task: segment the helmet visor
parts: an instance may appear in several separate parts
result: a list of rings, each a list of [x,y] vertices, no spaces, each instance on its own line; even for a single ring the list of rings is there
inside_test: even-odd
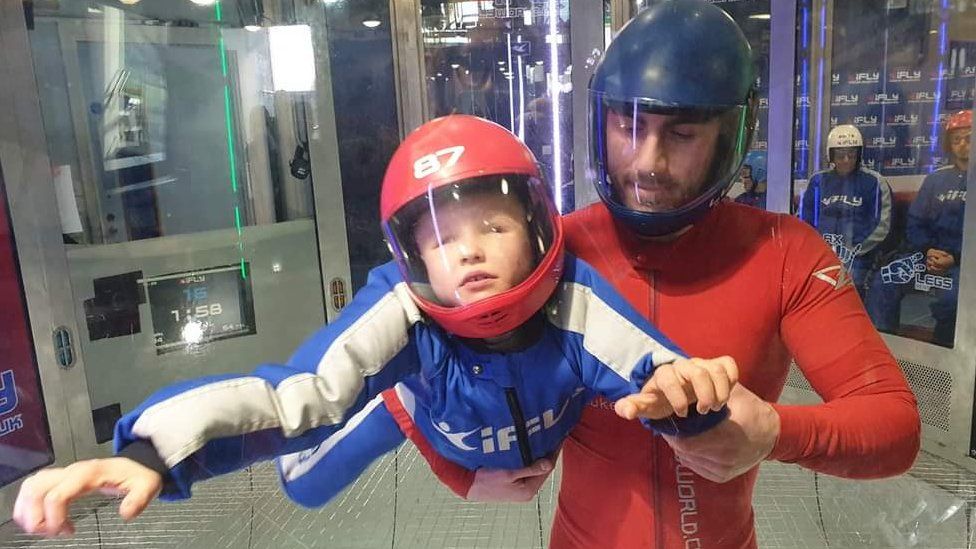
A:
[[[651,213],[666,213],[697,206],[699,202],[713,200],[725,192],[737,175],[751,137],[754,125],[754,111],[749,103],[737,106],[707,107],[689,106],[673,107],[648,99],[614,100],[590,91],[591,159],[597,178],[598,190],[605,199],[630,210]]]
[[[556,212],[546,186],[537,178],[524,175],[490,175],[461,181],[435,188],[409,202],[394,214],[384,226],[394,257],[414,295],[440,306],[449,308],[466,306],[514,289],[529,278],[553,247]]]

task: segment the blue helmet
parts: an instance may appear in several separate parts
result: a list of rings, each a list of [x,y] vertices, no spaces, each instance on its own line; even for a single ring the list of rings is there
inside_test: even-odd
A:
[[[672,233],[694,223],[725,195],[738,172],[740,164],[751,142],[756,117],[753,60],[748,41],[733,20],[722,10],[702,0],[670,0],[646,9],[632,19],[612,41],[594,72],[589,85],[589,158],[598,193],[614,216],[642,235],[657,236]],[[655,208],[652,188],[668,188],[663,175],[648,171],[646,177],[659,179],[660,183],[644,183],[631,171],[614,169],[613,163],[630,162],[625,155],[636,156],[644,139],[638,133],[645,114],[675,116],[683,122],[709,124],[718,120],[718,136],[710,163],[703,160],[700,191],[695,197]],[[631,143],[620,144],[619,134],[626,138],[632,133]],[[608,131],[617,132],[608,147]]]
[[[767,168],[767,153],[764,151],[750,151],[745,157],[742,163],[743,166],[749,166],[751,171],[751,179],[758,184],[766,180]]]

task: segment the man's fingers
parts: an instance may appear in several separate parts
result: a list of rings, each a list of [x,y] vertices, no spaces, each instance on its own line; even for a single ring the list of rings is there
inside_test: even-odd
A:
[[[547,458],[541,458],[528,466],[520,469],[507,471],[512,482],[542,476],[546,476],[553,470],[553,462]]]

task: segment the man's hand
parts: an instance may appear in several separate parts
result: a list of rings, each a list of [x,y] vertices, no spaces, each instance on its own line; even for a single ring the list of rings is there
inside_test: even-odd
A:
[[[128,521],[138,516],[159,493],[164,479],[158,473],[128,458],[115,457],[77,462],[63,468],[52,468],[41,470],[24,481],[15,503],[12,517],[25,532],[49,537],[74,534],[74,527],[68,516],[68,508],[72,501],[97,490],[107,494],[124,496],[119,508],[120,517]]]
[[[955,265],[955,260],[951,254],[942,250],[931,248],[926,253],[926,266],[929,272],[933,274],[940,275],[944,274]]]
[[[697,403],[697,411],[701,414],[721,409],[729,399],[731,389],[738,382],[738,370],[735,362],[729,355],[712,359],[691,358],[687,359],[679,359],[672,363],[656,367],[653,374],[645,384],[640,393],[627,396],[618,400],[614,405],[615,412],[624,419],[634,419],[638,417],[653,419],[661,419],[675,414],[681,417],[687,417],[689,406],[693,403]]]
[[[556,457],[543,458],[524,468],[515,470],[491,469],[480,469],[476,471],[474,480],[465,499],[469,501],[486,502],[527,502],[532,500],[553,470]]]
[[[780,432],[780,417],[772,406],[741,385],[735,385],[728,401],[729,417],[713,428],[703,433],[688,437],[663,436],[679,461],[706,479],[716,482],[726,482],[748,471],[765,459],[773,449]]]

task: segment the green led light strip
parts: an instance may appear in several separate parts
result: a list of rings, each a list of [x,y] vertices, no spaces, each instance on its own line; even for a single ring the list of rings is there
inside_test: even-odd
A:
[[[228,72],[227,64],[226,49],[222,34],[222,18],[221,1],[219,0],[215,3],[215,15],[217,24],[218,40],[218,49],[220,56],[221,69],[224,80],[224,103],[229,169],[235,203],[234,210],[240,260],[241,275],[243,279],[247,278],[242,236],[242,229],[238,190],[235,149],[233,135],[233,124]]]

